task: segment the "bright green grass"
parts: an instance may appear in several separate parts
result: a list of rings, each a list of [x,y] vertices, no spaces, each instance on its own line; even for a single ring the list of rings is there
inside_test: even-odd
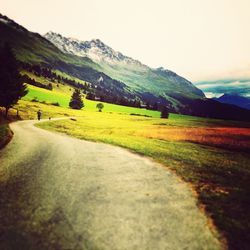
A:
[[[30,85],[28,85],[28,94],[22,98],[25,100],[32,101],[30,100],[36,99],[41,102],[46,102],[48,103],[57,102],[63,107],[67,107],[69,106],[70,96],[66,94],[57,92],[57,91],[52,90],[52,91],[40,88]]]
[[[22,100],[30,101],[36,99],[40,102],[45,102],[49,104],[57,102],[64,108],[68,108],[69,106],[70,97],[73,91],[73,89],[66,85],[59,84],[59,87],[56,86],[52,91],[40,88],[28,84],[28,93]],[[203,118],[184,115],[174,114],[170,114],[172,119],[167,120],[159,120],[159,124],[166,124],[169,126],[204,127],[224,126],[237,127],[250,127],[250,123],[247,123],[235,121],[228,121],[216,119]],[[129,107],[106,103],[102,103],[104,104],[104,108],[102,113],[109,113],[134,114],[150,116],[154,118],[160,118],[160,111],[155,111],[137,108]],[[100,102],[84,99],[84,108],[76,114],[81,116],[81,111],[97,111],[96,104]],[[73,113],[67,109],[66,109],[65,113],[69,112]],[[46,109],[47,111],[47,107],[45,104]]]
[[[25,100],[20,100],[17,105],[15,105],[13,109],[10,110],[9,118],[10,117],[14,117],[17,109],[19,110],[19,113],[22,119],[37,119],[37,111],[40,110],[42,111],[42,118],[56,117],[73,116],[81,116],[83,111],[75,110],[67,108],[59,107],[42,103],[36,102],[32,102]]]
[[[25,74],[27,75],[32,79],[33,79],[37,82],[39,82],[45,85],[52,84],[52,86],[55,92],[65,94],[71,96],[73,91],[73,87],[72,87],[68,85],[63,83],[59,83],[56,81],[54,82],[47,78],[41,76],[37,76],[34,74],[30,72],[24,70],[20,73],[23,75]],[[80,81],[82,81],[76,78],[75,79],[75,80]],[[33,87],[33,85],[30,85],[30,87]],[[69,77],[68,77],[68,78],[72,79]],[[39,90],[40,89],[36,90],[39,91]],[[66,76],[68,76],[67,74]]]
[[[30,77],[44,84],[52,83],[53,87],[52,91],[36,87],[31,85],[27,85],[29,90],[28,94],[21,99],[29,101],[33,99],[36,99],[41,102],[52,103],[59,103],[61,107],[68,108],[70,99],[74,89],[70,86],[65,84],[59,83],[54,83],[43,77],[38,77],[31,73],[25,71],[22,73],[27,73]],[[175,126],[179,125],[182,126],[206,126],[231,126],[250,127],[250,123],[245,123],[234,121],[229,121],[225,122],[224,120],[212,119],[200,118],[196,117],[171,114],[171,118],[175,117]],[[103,113],[108,113],[112,112],[117,113],[133,114],[144,115],[159,118],[160,116],[160,111],[155,111],[143,109],[111,104],[107,103],[103,103],[104,105]],[[86,111],[97,111],[96,104],[100,102],[84,99],[84,103],[85,107],[81,110]],[[65,77],[70,77],[68,74],[61,73]],[[75,78],[73,79],[81,81],[80,79]],[[58,74],[61,72],[57,71]]]
[[[29,101],[36,99],[41,102],[45,102],[50,103],[57,102],[59,103],[61,107],[65,107],[65,108],[69,107],[70,98],[70,93],[72,93],[72,89],[68,86],[64,86],[63,88],[67,88],[69,91],[63,93],[61,89],[61,91],[57,90],[57,87],[54,87],[52,91],[40,88],[30,85],[28,85],[28,94],[24,97],[21,99]],[[123,106],[112,104],[107,103],[103,103],[104,105],[103,112],[106,113],[112,112],[119,113],[125,113],[130,114],[132,113],[142,115],[146,115],[154,117],[160,117],[160,112],[137,108]],[[97,103],[100,103],[97,101],[93,101],[85,99],[84,100],[84,106],[83,110],[90,111],[97,111],[96,106]],[[62,85],[60,88],[62,89]]]

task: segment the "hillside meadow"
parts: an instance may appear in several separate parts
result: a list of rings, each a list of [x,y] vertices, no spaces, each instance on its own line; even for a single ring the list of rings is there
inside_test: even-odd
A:
[[[39,88],[28,84],[28,93],[23,99],[23,100],[36,102],[37,101],[41,103],[49,104],[58,103],[60,107],[67,108],[69,107],[70,97],[73,93],[73,89],[66,85],[60,85],[55,85],[52,91],[44,89]],[[140,109],[131,107],[123,106],[107,103],[105,103],[103,112],[105,113],[109,112],[122,113],[131,113],[150,116],[155,117],[160,117],[160,111],[153,111],[144,109]],[[84,99],[84,110],[89,111],[97,111],[96,105],[100,101],[95,101]]]
[[[198,198],[200,208],[206,211],[208,217],[212,219],[213,223],[208,219],[210,225],[214,224],[221,234],[221,240],[227,239],[229,249],[247,249],[250,244],[250,212],[249,208],[250,200],[249,194],[250,190],[249,184],[250,180],[250,124],[246,123],[194,117],[174,114],[170,114],[169,119],[160,119],[160,112],[122,106],[104,103],[103,112],[98,112],[96,108],[97,102],[84,99],[85,107],[81,110],[68,109],[68,105],[73,89],[66,85],[53,84],[53,91],[43,89],[28,85],[29,93],[10,111],[13,118],[16,114],[17,109],[22,119],[36,119],[36,113],[39,108],[42,112],[42,118],[52,118],[50,121],[40,122],[36,125],[41,128],[63,133],[78,138],[120,146],[142,155],[149,157],[160,163],[169,170],[173,171],[186,182],[190,184]],[[57,121],[53,121],[53,117],[75,117]],[[5,125],[1,130],[7,129]]]

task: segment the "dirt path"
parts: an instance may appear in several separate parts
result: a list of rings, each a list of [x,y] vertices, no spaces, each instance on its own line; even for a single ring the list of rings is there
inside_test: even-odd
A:
[[[11,124],[11,128],[14,132],[14,137],[10,144],[0,152],[0,249],[98,249],[103,250],[134,249],[147,250],[168,249],[174,250],[183,249],[220,249],[220,245],[207,226],[205,216],[201,214],[197,207],[196,202],[187,186],[179,181],[174,175],[158,164],[120,148],[108,145],[79,140],[39,129],[33,126],[34,121],[23,121]]]

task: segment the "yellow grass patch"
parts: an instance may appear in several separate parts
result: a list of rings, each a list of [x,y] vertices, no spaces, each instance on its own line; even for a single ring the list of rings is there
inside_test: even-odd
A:
[[[141,131],[137,131],[135,135],[140,136],[147,138],[151,138],[164,140],[175,141],[186,141],[208,145],[215,146],[220,146],[228,148],[244,150],[250,150],[250,129],[246,128],[232,128],[226,127],[206,128],[202,127],[198,128],[197,127],[193,128],[187,127],[188,128],[183,127],[179,128],[179,127],[175,128],[167,127],[159,127],[155,128],[151,128],[145,129]]]

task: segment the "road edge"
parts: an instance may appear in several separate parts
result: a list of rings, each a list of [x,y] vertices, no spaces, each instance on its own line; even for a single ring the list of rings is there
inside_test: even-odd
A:
[[[3,126],[6,125],[7,127],[7,128],[4,135],[1,137],[0,138],[0,150],[4,148],[12,139],[14,134],[12,130],[10,128],[9,123],[0,124]]]
[[[168,166],[163,164],[163,163],[158,161],[155,159],[131,149],[132,148],[123,147],[119,145],[111,144],[97,141],[93,140],[81,139],[73,136],[66,133],[50,130],[36,125],[40,123],[47,122],[50,120],[44,119],[43,120],[34,122],[33,124],[36,128],[40,129],[61,135],[73,138],[79,140],[87,141],[95,143],[108,145],[113,147],[117,147],[144,158],[145,158],[155,163],[173,174],[180,182],[184,183],[191,192],[193,197],[196,201],[197,206],[201,214],[202,213],[206,219],[207,225],[211,232],[214,236],[219,242],[222,250],[226,250],[228,249],[228,245],[227,240],[224,234],[218,229],[213,220],[209,214],[206,210],[206,206],[200,202],[198,198],[198,194],[195,188],[191,183],[187,182],[172,169],[168,168]],[[74,119],[77,117],[67,117],[63,118],[57,118],[53,119],[53,121],[57,120],[70,119]]]

